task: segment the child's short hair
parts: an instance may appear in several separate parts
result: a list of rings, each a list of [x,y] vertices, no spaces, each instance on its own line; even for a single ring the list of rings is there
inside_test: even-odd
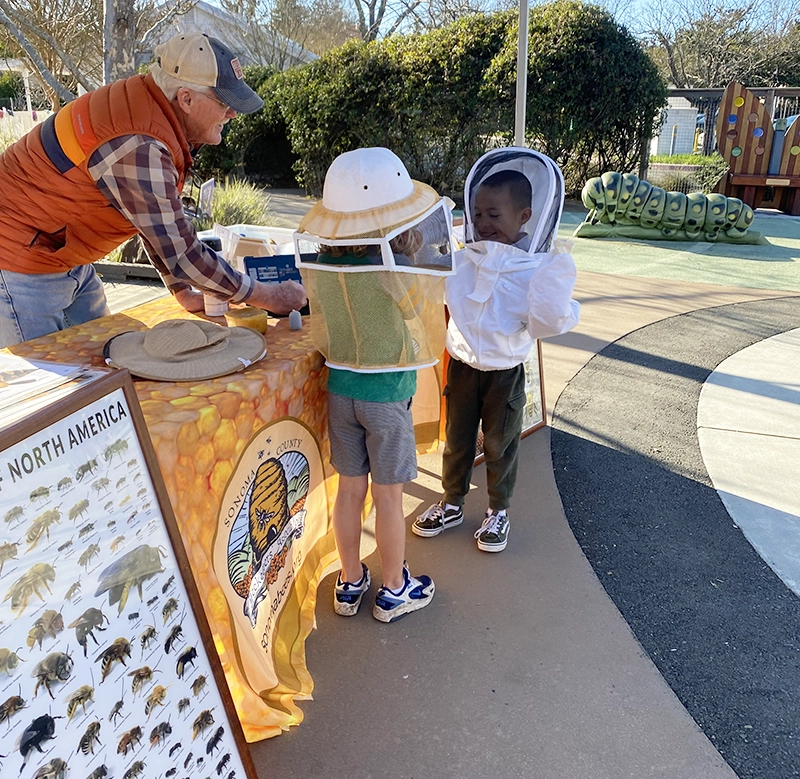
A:
[[[491,175],[480,183],[479,188],[499,189],[504,188],[509,192],[513,205],[520,210],[532,207],[532,187],[530,181],[523,173],[513,170],[501,170]]]

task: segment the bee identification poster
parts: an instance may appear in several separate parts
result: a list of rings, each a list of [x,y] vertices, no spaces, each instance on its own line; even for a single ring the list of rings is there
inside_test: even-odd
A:
[[[255,779],[256,774],[240,728],[128,373],[121,371],[96,380],[3,431],[0,447],[0,738],[0,775],[25,779],[109,779],[213,777],[224,779]]]

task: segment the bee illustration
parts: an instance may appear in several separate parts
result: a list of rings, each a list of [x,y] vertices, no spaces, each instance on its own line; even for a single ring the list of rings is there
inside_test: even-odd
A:
[[[81,554],[78,561],[79,565],[83,566],[88,571],[88,566],[93,558],[99,555],[101,550],[99,544],[93,543]]]
[[[136,498],[140,498],[147,494],[148,491],[147,488],[141,488],[137,493]]]
[[[5,513],[4,518],[4,522],[9,525],[13,522],[15,522],[23,516],[24,512],[24,507],[20,506],[14,506]]]
[[[113,531],[116,527],[116,520],[110,520],[107,524],[108,528]],[[113,500],[112,502],[111,501],[113,507]]]
[[[90,607],[82,615],[68,626],[69,629],[75,628],[76,639],[83,650],[85,658],[87,655],[87,640],[90,636],[95,643],[98,646],[99,643],[94,635],[94,630],[104,631],[103,622],[110,622],[100,609]]]
[[[175,579],[175,575],[171,575],[162,587],[161,593],[166,595],[166,593],[173,583]]]
[[[110,551],[115,552],[121,543],[125,541],[125,535],[119,535],[111,542],[109,547]]]
[[[224,734],[224,729],[221,725],[215,732],[209,740],[206,747],[206,755],[213,755],[214,750],[218,747],[221,740]]]
[[[28,634],[27,641],[27,646],[32,647],[37,643],[41,650],[44,638],[48,636],[55,638],[64,628],[64,624],[62,614],[52,609],[48,609],[43,614],[34,624]]]
[[[55,699],[50,685],[57,682],[65,682],[70,678],[74,662],[69,654],[62,652],[53,652],[48,655],[41,661],[36,666],[32,674],[37,680],[34,691],[34,699],[40,687],[44,686],[52,699]]]
[[[164,741],[172,732],[171,725],[167,721],[160,723],[151,731],[150,738],[150,747],[151,749]]]
[[[134,510],[129,516],[127,519],[127,524],[131,524],[135,518],[138,514],[138,510]]]
[[[158,595],[155,595],[147,601],[146,606],[151,607],[158,601],[159,597]]]
[[[0,723],[10,720],[13,715],[25,708],[25,701],[20,695],[15,695],[10,697],[0,705]]]
[[[205,675],[199,675],[193,682],[191,686],[192,692],[195,697],[199,696],[200,692],[205,688],[207,681]]]
[[[138,463],[138,461],[136,458],[132,458],[132,459],[128,461],[127,466],[128,470],[130,470],[135,467]]]
[[[11,676],[11,672],[17,668],[20,662],[26,662],[14,652],[7,648],[0,648],[0,672],[5,671],[8,676]]]
[[[179,700],[177,705],[178,713],[181,714],[189,707],[191,702],[189,698],[183,698]]]
[[[51,760],[46,764],[38,769],[34,775],[34,779],[64,779],[68,766],[66,762],[59,758],[56,758]]]
[[[221,776],[231,757],[230,753],[226,753],[221,759],[219,763],[217,764],[216,769],[217,776]]]
[[[164,644],[165,653],[169,654],[175,643],[182,634],[182,626],[180,624],[173,626],[173,627],[167,637]]]
[[[20,771],[21,774],[27,762],[27,757],[34,748],[41,754],[45,751],[40,747],[43,742],[54,738],[56,727],[55,718],[48,714],[44,714],[34,719],[27,728],[23,731],[19,744],[19,751],[23,758],[23,762]]]
[[[120,698],[113,706],[108,717],[109,721],[113,724],[117,724],[116,723],[117,718],[121,716],[121,713],[124,705],[124,701]]]
[[[108,478],[102,477],[93,482],[91,486],[92,490],[98,493],[98,497],[101,492],[108,492],[109,490],[110,481]]]
[[[83,526],[79,531],[78,536],[80,540],[91,534],[94,530],[95,526],[93,522],[90,522]]]
[[[67,717],[69,723],[77,710],[78,706],[82,707],[84,714],[86,713],[86,704],[94,700],[94,688],[90,685],[83,685],[67,697]]]
[[[36,501],[45,499],[50,496],[50,491],[49,487],[45,486],[41,486],[41,487],[34,489],[30,494],[29,498],[31,503]]]
[[[162,616],[165,624],[176,610],[177,610],[178,606],[178,601],[174,598],[169,598],[162,609]]]
[[[197,652],[195,647],[191,646],[183,652],[178,658],[176,664],[176,673],[179,679],[183,678],[184,673],[187,665],[194,663],[197,658]]]
[[[126,495],[119,503],[120,508],[126,505],[130,502],[131,498],[131,496],[130,495]]]
[[[76,475],[76,481],[81,481],[87,474],[91,474],[98,467],[96,459],[91,459],[77,468]]]
[[[115,662],[121,662],[123,666],[126,666],[125,659],[126,656],[130,658],[131,654],[131,646],[129,641],[123,637],[119,637],[108,647],[99,653],[94,662],[101,661],[101,666],[102,672],[101,679],[101,683],[105,680],[111,671]]]
[[[102,571],[99,577],[99,583],[95,596],[108,592],[109,598],[109,606],[119,602],[118,614],[124,609],[131,589],[135,586],[142,601],[142,587],[145,581],[165,570],[160,560],[167,555],[160,547],[152,547],[145,544],[137,547],[124,555]]]
[[[152,641],[158,636],[157,632],[154,626],[147,626],[140,636],[140,643],[142,650],[143,655],[146,648],[147,649]]]
[[[177,767],[174,767],[170,769],[164,774],[167,779],[172,776],[177,772]]]
[[[95,743],[102,744],[99,740],[99,734],[101,726],[99,721],[90,723],[85,732],[79,741],[78,752],[82,752],[85,755],[90,753],[94,755],[94,747]]]
[[[183,765],[184,769],[186,769],[191,761],[194,755],[190,752],[187,756],[185,760]]]
[[[67,489],[72,485],[73,481],[71,477],[63,477],[57,484],[57,490],[60,492]]]
[[[192,725],[192,740],[194,741],[198,735],[202,735],[215,721],[212,713],[212,709],[205,709],[196,717]]]
[[[87,512],[89,505],[90,505],[88,499],[83,499],[77,502],[74,506],[69,509],[68,516],[69,520],[73,522]]]
[[[124,732],[119,741],[117,751],[118,754],[127,755],[129,749],[132,749],[136,744],[140,743],[142,736],[142,730],[140,726],[137,726],[125,732]]]
[[[130,622],[132,622],[139,619],[140,617],[139,613],[137,612],[133,612],[127,616]]]
[[[119,489],[124,486],[125,486],[127,481],[126,477],[122,477],[116,482],[115,489]]]
[[[123,779],[133,779],[138,776],[143,772],[145,765],[143,761],[136,761],[123,775]]]
[[[12,543],[10,542],[5,542],[0,545],[0,575],[2,572],[5,562],[15,559],[17,559],[19,542]]]
[[[36,547],[42,536],[46,534],[48,542],[50,538],[50,528],[52,524],[60,523],[61,513],[59,508],[54,508],[42,513],[33,520],[29,529],[26,535],[26,540],[28,544],[28,552]]]
[[[40,591],[43,587],[52,595],[49,582],[55,582],[55,569],[49,563],[36,563],[25,573],[15,581],[9,589],[5,597],[4,602],[10,599],[12,612],[19,616],[27,607],[31,595],[35,594],[44,602],[44,597]]]
[[[57,551],[62,552],[72,547],[73,545],[73,540],[69,539],[58,547]]]
[[[86,779],[105,779],[108,774],[108,770],[105,763],[94,770]]]
[[[65,599],[71,601],[74,596],[81,590],[81,584],[80,579],[72,584],[65,595]]]
[[[114,501],[112,500],[106,503],[103,508],[104,512],[107,512],[111,510],[114,506]]]
[[[106,462],[110,462],[114,455],[119,455],[121,460],[123,452],[126,452],[128,448],[128,442],[124,439],[119,439],[114,442],[105,448],[103,453],[103,457]]]
[[[161,706],[166,696],[167,688],[166,688],[158,684],[147,697],[145,705],[145,713],[148,719],[156,706]]]
[[[176,752],[181,749],[182,745],[180,742],[178,742],[170,748],[169,753],[168,753],[170,758],[172,758],[175,752]]]
[[[142,511],[148,511],[150,508],[150,504],[148,501],[141,506]]]
[[[134,698],[145,682],[151,681],[155,671],[148,666],[145,666],[130,672],[126,675],[133,677],[131,686]]]

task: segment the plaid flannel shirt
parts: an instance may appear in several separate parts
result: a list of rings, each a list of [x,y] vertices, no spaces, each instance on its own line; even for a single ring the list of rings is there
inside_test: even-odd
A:
[[[110,203],[126,217],[139,232],[148,255],[171,293],[190,287],[234,303],[246,301],[252,291],[254,282],[250,277],[232,268],[222,257],[199,241],[195,227],[185,213],[178,188],[178,174],[167,146],[153,138],[140,135],[126,135],[114,139],[100,146],[93,154],[87,170]]]

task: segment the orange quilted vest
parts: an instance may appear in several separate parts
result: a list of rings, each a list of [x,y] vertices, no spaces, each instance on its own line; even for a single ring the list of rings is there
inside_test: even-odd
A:
[[[7,149],[0,157],[0,269],[23,273],[56,273],[100,259],[136,233],[136,227],[112,206],[87,172],[88,162],[93,152],[105,142],[122,135],[139,134],[153,137],[161,141],[170,149],[181,187],[191,164],[190,149],[172,106],[150,75],[138,75],[108,85],[86,94],[65,106]]]

